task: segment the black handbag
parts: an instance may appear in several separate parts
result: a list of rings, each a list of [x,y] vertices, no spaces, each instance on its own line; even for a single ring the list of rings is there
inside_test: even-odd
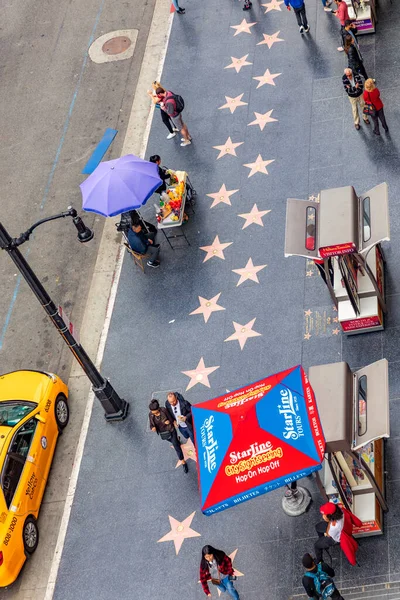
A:
[[[168,431],[161,431],[160,434],[161,439],[167,441],[171,441],[172,439],[172,432]]]

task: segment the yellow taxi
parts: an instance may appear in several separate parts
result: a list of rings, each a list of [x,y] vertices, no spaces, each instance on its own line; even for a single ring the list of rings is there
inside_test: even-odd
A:
[[[68,388],[59,377],[50,373],[34,371],[16,371],[0,376],[0,538],[0,587],[6,587],[15,581],[27,557],[36,550],[39,539],[37,520],[58,437],[69,421]]]

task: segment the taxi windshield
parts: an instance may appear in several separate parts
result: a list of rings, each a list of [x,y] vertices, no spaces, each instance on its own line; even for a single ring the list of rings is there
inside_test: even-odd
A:
[[[21,401],[6,401],[0,403],[0,426],[13,427],[18,424],[21,420],[35,408],[36,404],[31,402]]]

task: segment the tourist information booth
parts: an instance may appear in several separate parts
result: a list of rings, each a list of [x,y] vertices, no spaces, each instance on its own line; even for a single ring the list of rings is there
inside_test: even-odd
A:
[[[386,359],[382,359],[353,373],[345,362],[316,366],[309,368],[309,380],[315,395],[326,442],[325,457],[322,470],[316,474],[319,487],[326,499],[335,502],[339,501],[356,515],[364,524],[354,530],[356,536],[374,535],[383,533],[383,512],[388,509],[385,498],[384,464],[385,456],[384,438],[389,437],[389,414],[388,363]]]
[[[313,260],[320,271],[338,311],[338,320],[344,333],[351,334],[384,329],[384,315],[386,311],[384,279],[384,269],[385,263],[381,242],[390,239],[389,227],[388,188],[385,182],[358,197],[352,186],[325,190],[321,191],[318,202],[288,198],[287,205],[285,245],[285,256],[301,256]]]

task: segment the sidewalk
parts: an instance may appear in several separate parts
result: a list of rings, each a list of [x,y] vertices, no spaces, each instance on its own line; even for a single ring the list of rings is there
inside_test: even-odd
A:
[[[172,251],[162,238],[161,268],[141,273],[127,256],[124,262],[102,369],[112,380],[120,395],[131,401],[131,414],[125,423],[106,426],[98,404],[94,407],[55,592],[54,599],[199,599],[205,597],[197,578],[202,545],[210,544],[231,554],[239,574],[237,585],[242,600],[285,600],[301,592],[301,555],[312,550],[320,497],[312,481],[304,483],[314,493],[311,511],[296,520],[286,517],[281,508],[282,489],[209,518],[200,513],[195,462],[190,459],[188,476],[178,467],[174,450],[148,431],[147,406],[154,391],[164,403],[166,390],[186,389],[190,379],[182,372],[195,370],[202,357],[206,367],[219,367],[209,375],[210,389],[198,383],[183,395],[194,404],[299,363],[306,369],[311,365],[346,359],[354,369],[384,357],[390,361],[392,436],[387,445],[388,499],[391,510],[386,519],[385,536],[363,539],[359,555],[360,568],[351,568],[337,551],[333,558],[339,587],[400,580],[400,523],[396,508],[399,483],[398,432],[400,392],[399,299],[400,288],[399,197],[397,140],[400,130],[395,60],[400,52],[400,7],[381,2],[378,34],[360,40],[367,69],[376,76],[383,98],[391,137],[374,137],[371,128],[354,129],[350,105],[342,90],[341,77],[346,59],[338,51],[338,22],[317,0],[307,0],[310,35],[300,37],[294,15],[287,12],[282,3],[272,3],[283,10],[265,10],[254,0],[252,11],[244,13],[238,0],[187,2],[185,16],[175,15],[162,83],[185,98],[184,119],[193,137],[193,145],[181,149],[178,136],[167,142],[167,131],[155,113],[146,156],[157,153],[168,167],[187,170],[199,196],[195,215],[191,215],[185,231],[191,245]],[[386,247],[389,314],[384,332],[346,338],[337,331],[334,311],[326,287],[302,259],[283,258],[286,198],[305,198],[325,188],[352,184],[359,194],[382,181],[389,182],[392,240]],[[206,324],[202,314],[190,315],[199,305],[199,296],[210,300],[218,294],[221,311],[213,312]],[[326,326],[305,340],[305,310],[324,317]],[[234,333],[233,321],[262,335],[246,339],[242,351],[238,340],[224,341]],[[255,266],[267,265],[257,273],[258,281],[246,280],[238,286],[240,274],[231,271],[244,268],[250,257]],[[215,256],[203,263],[206,253],[199,247],[214,246],[216,235],[224,245],[223,260]],[[214,146],[225,146],[228,136],[236,145],[236,156],[219,156]],[[260,153],[269,174],[253,173],[245,165],[255,162]],[[274,77],[274,85],[256,86],[267,68]],[[243,18],[253,25],[248,33],[234,35]],[[238,70],[225,68],[241,56],[249,63]],[[257,223],[241,216],[251,212],[255,203],[259,212]],[[220,107],[243,94],[235,111]],[[223,183],[232,194],[227,202],[221,201]],[[275,34],[284,41],[269,44],[260,42]],[[256,113],[278,119],[264,125]],[[174,527],[175,541],[160,541]],[[153,217],[152,203],[144,213]]]

